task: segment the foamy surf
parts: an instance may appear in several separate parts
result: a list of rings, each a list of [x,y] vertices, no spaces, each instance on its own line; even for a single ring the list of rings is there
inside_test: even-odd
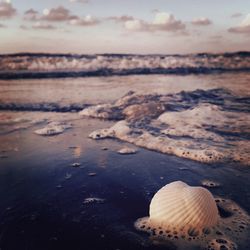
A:
[[[72,127],[72,123],[70,121],[74,120],[77,116],[77,114],[71,112],[67,114],[63,113],[43,112],[16,112],[8,111],[10,112],[5,111],[0,113],[0,128],[1,126],[0,134],[7,134],[23,130],[29,129],[34,127],[34,132],[39,135],[53,135],[62,133],[66,130]]]
[[[69,77],[100,76],[119,75],[142,74],[205,74],[227,72],[245,72],[250,70],[250,56],[248,52],[240,52],[236,53],[214,54],[205,53],[203,54],[176,55],[136,55],[114,54],[92,55],[57,54],[33,54],[25,53],[9,55],[0,55],[0,79],[31,78],[48,78]]]
[[[249,152],[250,145],[249,136],[250,130],[249,99],[235,96],[223,89],[214,89],[206,91],[200,90],[189,92],[183,92],[171,95],[160,95],[156,94],[146,95],[138,95],[134,92],[130,92],[120,99],[112,103],[105,104],[89,107],[80,112],[80,115],[104,119],[119,120],[116,124],[110,128],[103,129],[93,132],[88,136],[94,139],[115,138],[129,142],[138,146],[164,153],[186,158],[202,162],[236,161],[248,165],[250,161]]]
[[[43,136],[50,136],[57,135],[62,133],[67,129],[72,128],[72,125],[68,123],[62,122],[50,122],[48,125],[43,128],[39,129],[35,131],[35,134]]]

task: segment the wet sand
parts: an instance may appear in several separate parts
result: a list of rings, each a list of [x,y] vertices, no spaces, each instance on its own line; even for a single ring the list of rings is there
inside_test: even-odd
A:
[[[134,145],[114,139],[94,140],[87,137],[93,131],[113,126],[116,122],[81,117],[75,112],[90,104],[109,103],[117,100],[131,90],[139,94],[166,94],[199,89],[225,88],[237,95],[249,95],[249,76],[246,72],[237,74],[172,76],[138,76],[53,79],[0,81],[0,198],[0,250],[7,250],[82,249],[92,250],[133,249],[176,249],[172,242],[167,246],[155,246],[146,233],[135,230],[134,223],[137,219],[148,215],[150,201],[155,193],[163,186],[173,181],[180,180],[192,186],[200,186],[205,179],[220,184],[217,188],[208,188],[213,195],[231,199],[250,214],[250,167],[231,162],[207,164],[139,148]],[[61,121],[68,121],[73,127],[56,136],[39,136],[34,131],[44,128],[48,121]],[[117,152],[127,146],[139,151],[135,154],[123,155]],[[239,250],[244,250],[250,245],[249,241],[237,246]]]
[[[231,199],[237,203],[250,214],[250,171],[248,167],[237,164],[205,164],[138,148],[137,154],[123,155],[116,153],[123,147],[132,145],[120,141],[107,139],[96,141],[89,139],[88,135],[94,130],[112,126],[114,122],[85,118],[79,119],[78,115],[73,113],[69,118],[74,127],[61,134],[51,137],[44,137],[33,134],[36,129],[42,128],[44,124],[34,125],[28,128],[1,135],[0,156],[0,194],[1,198],[0,209],[0,248],[5,250],[24,249],[92,249],[176,249],[170,242],[169,248],[153,245],[150,241],[147,234],[137,231],[134,227],[135,220],[148,214],[148,208],[152,197],[161,187],[170,182],[180,180],[192,185],[200,185],[204,179],[212,180],[221,184],[221,186],[209,189],[214,195]],[[72,167],[71,163],[80,163],[80,167]],[[247,249],[245,245],[238,245],[238,249]],[[93,199],[86,203],[86,198],[99,198],[100,200]]]
[[[246,73],[230,74],[229,73],[216,75],[190,75],[186,76],[170,75],[138,75],[118,77],[119,76],[105,77],[77,78],[59,79],[38,79],[0,80],[0,85],[1,89],[0,94],[1,106],[12,103],[17,104],[25,104],[23,103],[35,104],[43,102],[48,103],[60,103],[61,105],[76,104],[90,104],[107,103],[118,99],[125,95],[128,91],[134,91],[139,94],[144,94],[155,93],[162,94],[177,93],[181,91],[192,91],[198,89],[203,89],[224,88],[228,89],[237,95],[250,95],[250,90],[249,86],[250,78],[250,74]]]

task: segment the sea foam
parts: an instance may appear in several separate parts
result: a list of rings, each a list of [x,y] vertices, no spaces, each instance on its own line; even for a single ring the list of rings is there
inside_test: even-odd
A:
[[[179,55],[117,55],[113,54],[99,55],[84,55],[62,54],[27,54],[5,55],[0,55],[0,78],[29,78],[52,77],[97,76],[116,75],[139,74],[167,74],[212,73],[238,71],[249,71],[250,67],[250,54],[246,52],[244,53],[218,54],[201,54]]]
[[[249,154],[250,143],[249,138],[250,128],[249,130],[250,116],[247,107],[249,107],[248,101],[234,96],[226,91],[219,89],[215,90],[186,92],[170,95],[159,95],[155,94],[147,95],[141,95],[131,92],[115,102],[106,104],[89,107],[80,112],[80,115],[112,120],[119,120],[114,126],[92,132],[89,136],[94,139],[115,138],[132,143],[138,146],[168,154],[172,154],[181,157],[203,162],[236,161],[247,165],[250,161]]]
[[[50,122],[48,125],[41,129],[36,130],[35,133],[39,135],[46,136],[50,136],[57,135],[62,133],[67,129],[71,128],[72,126],[73,125],[63,122]]]

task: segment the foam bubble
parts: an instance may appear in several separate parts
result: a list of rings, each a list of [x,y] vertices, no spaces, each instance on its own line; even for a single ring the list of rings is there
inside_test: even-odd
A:
[[[91,106],[82,110],[82,111],[78,113],[82,116],[86,116],[90,117],[106,119],[110,118],[111,112],[110,108],[111,106],[107,104],[105,104],[103,105]]]
[[[119,150],[118,151],[119,154],[123,154],[124,155],[129,154],[133,154],[137,153],[137,150],[133,148],[129,147],[125,147],[123,148],[122,148]]]
[[[189,136],[198,139],[205,139],[217,142],[223,142],[226,140],[217,133],[213,132],[212,127],[216,127],[217,130],[228,132],[235,133],[239,132],[243,130],[247,133],[248,129],[244,128],[246,126],[246,122],[250,122],[250,118],[247,113],[244,120],[239,113],[222,110],[219,106],[207,103],[202,103],[192,109],[190,109],[178,112],[167,112],[159,116],[158,120],[168,125],[168,128],[162,131],[165,134],[179,136]],[[234,123],[231,121],[234,120]]]
[[[110,137],[116,137],[120,139],[124,137],[126,137],[126,135],[130,133],[131,129],[129,127],[127,122],[125,121],[119,121],[121,122],[117,122],[115,125],[108,129],[103,129],[97,130],[91,133],[90,133],[89,137],[93,139],[102,139]]]
[[[215,181],[209,180],[202,180],[201,184],[206,187],[215,188],[215,187],[219,187],[222,185],[220,183]]]
[[[57,135],[62,133],[67,129],[71,128],[73,126],[64,122],[51,122],[45,127],[41,129],[35,131],[36,134],[44,136],[50,136]]]
[[[105,200],[101,198],[95,197],[88,197],[90,198],[85,198],[83,202],[83,204],[100,203],[103,203]]]
[[[154,102],[150,101],[152,102],[141,104],[137,104],[131,105],[124,109],[123,112],[123,113],[127,119],[128,120],[140,120],[144,118],[145,118],[145,114],[147,114],[147,118],[152,118],[157,117],[162,113],[165,111],[165,107],[163,104]]]
[[[75,168],[77,168],[81,166],[81,164],[77,162],[73,163],[70,165]]]
[[[219,239],[214,239],[209,242],[208,245],[207,249],[210,250],[235,250],[237,249],[237,245],[233,242],[230,240],[226,238],[227,239],[223,238],[217,238]]]
[[[199,143],[197,148],[197,143],[193,141],[188,142],[179,140],[172,139],[172,138],[154,135],[150,133],[143,129],[138,129],[130,128],[129,123],[125,121],[120,121],[110,128],[108,129],[103,129],[92,132],[89,137],[93,139],[116,138],[132,143],[138,146],[168,154],[174,154],[180,157],[183,157],[203,162],[209,162],[218,161],[224,158],[223,152],[221,152],[214,147],[207,148],[206,144]]]

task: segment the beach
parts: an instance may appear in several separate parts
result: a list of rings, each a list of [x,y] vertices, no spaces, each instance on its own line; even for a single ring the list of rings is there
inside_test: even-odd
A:
[[[116,151],[124,146],[123,142],[107,140],[97,143],[87,138],[88,134],[94,127],[98,128],[109,124],[92,120],[75,120],[76,129],[53,138],[41,137],[33,134],[33,128],[1,136],[1,149],[8,158],[1,159],[1,241],[1,246],[5,249],[21,249],[19,248],[36,249],[68,248],[81,249],[89,246],[93,249],[157,249],[150,242],[146,234],[137,233],[133,225],[135,220],[141,216],[147,215],[150,201],[155,192],[161,187],[167,183],[178,180],[182,180],[192,185],[201,185],[202,180],[207,179],[221,183],[221,187],[209,189],[214,195],[232,199],[248,211],[250,210],[249,203],[250,196],[249,189],[249,169],[245,167],[220,164],[214,165],[203,164],[142,149],[136,155],[120,155]],[[86,198],[97,198],[101,200],[84,203]],[[75,162],[81,163],[80,168],[75,168],[70,165]],[[97,174],[89,177],[89,173]],[[105,146],[109,150],[102,150]]]
[[[126,1],[78,0],[48,1],[0,0],[0,214],[0,250],[250,250],[250,11],[250,1],[243,0],[233,1],[162,0]]]
[[[163,186],[171,182],[179,180],[194,186],[204,186],[206,180],[220,185],[207,187],[214,196],[232,200],[249,213],[250,209],[250,175],[249,164],[245,161],[224,161],[204,162],[173,154],[163,153],[156,150],[148,150],[146,146],[137,146],[115,137],[95,140],[89,137],[92,132],[110,128],[122,119],[118,117],[96,118],[78,115],[80,111],[92,106],[107,104],[113,104],[132,91],[140,96],[157,95],[177,97],[182,93],[199,96],[203,103],[211,103],[215,95],[227,93],[224,102],[216,102],[228,111],[238,113],[240,108],[244,114],[249,112],[246,97],[249,93],[249,73],[226,73],[206,75],[143,75],[51,79],[21,79],[0,81],[1,116],[0,153],[0,192],[2,200],[0,204],[0,249],[92,249],[177,249],[174,240],[164,245],[154,244],[146,233],[139,232],[133,225],[139,217],[148,216],[149,204],[154,194]],[[36,134],[52,122],[57,122],[57,126],[68,124],[57,135]],[[173,111],[193,109],[190,105],[198,102],[174,102],[171,98]],[[219,136],[230,136],[230,140],[247,140],[249,134],[236,132]],[[135,149],[137,153],[124,155],[117,152],[124,147]],[[238,249],[248,249],[249,239],[237,242]],[[232,104],[231,100],[241,100]],[[151,135],[158,137],[157,131]],[[210,92],[218,88],[223,90]],[[143,127],[147,131],[151,131],[148,127]],[[177,140],[173,135],[172,140]],[[141,125],[145,126],[145,120]],[[191,142],[197,142],[197,138]]]

